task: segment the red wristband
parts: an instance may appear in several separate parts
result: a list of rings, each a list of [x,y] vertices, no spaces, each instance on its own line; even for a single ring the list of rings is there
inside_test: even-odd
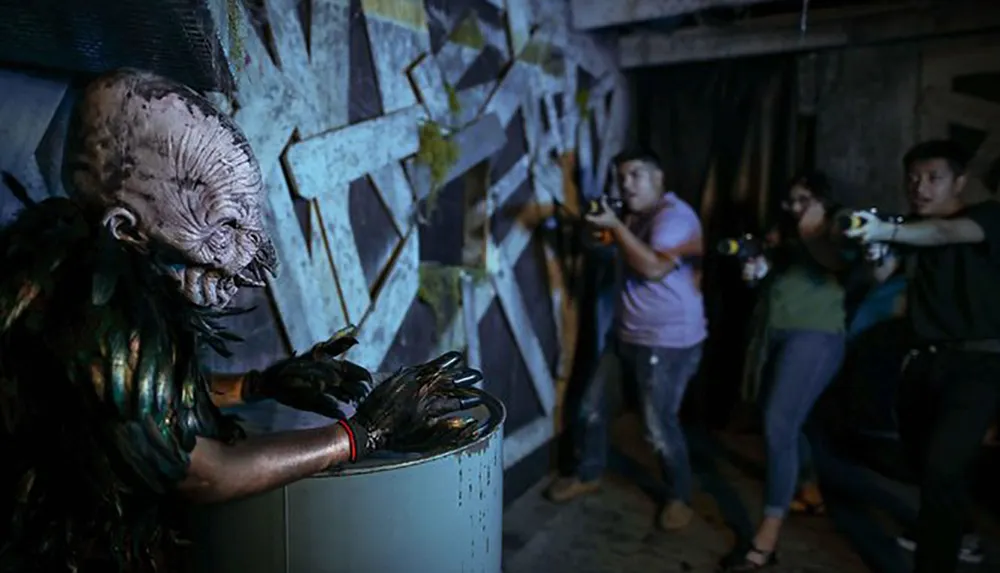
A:
[[[349,461],[353,463],[357,461],[358,457],[357,439],[355,433],[348,422],[345,420],[338,420],[338,424],[343,428],[349,439],[350,451],[350,457]]]

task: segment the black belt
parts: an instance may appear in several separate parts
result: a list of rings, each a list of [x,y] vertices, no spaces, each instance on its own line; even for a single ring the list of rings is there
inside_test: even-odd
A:
[[[984,340],[956,341],[929,343],[921,346],[916,350],[925,350],[932,353],[942,350],[954,350],[966,352],[991,353],[1000,354],[1000,339],[986,339]]]

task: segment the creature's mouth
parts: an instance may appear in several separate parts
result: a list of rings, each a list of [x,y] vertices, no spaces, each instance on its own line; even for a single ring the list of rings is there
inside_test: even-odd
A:
[[[267,276],[277,276],[278,262],[273,246],[268,242],[261,247],[248,265],[234,274],[230,274],[215,268],[200,266],[175,265],[170,267],[168,272],[179,284],[180,291],[196,305],[215,308],[224,308],[236,294],[241,286],[258,287],[266,286]]]
[[[218,308],[224,307],[232,300],[239,288],[234,277],[223,275],[220,271],[210,268],[189,266],[178,268],[171,268],[170,273],[177,282],[179,288],[186,298],[198,306]]]
[[[257,252],[251,262],[245,267],[236,273],[233,278],[237,287],[244,286],[254,287],[258,288],[266,286],[266,280],[269,276],[273,278],[277,275],[278,265],[278,261],[274,247],[270,242],[265,242]]]

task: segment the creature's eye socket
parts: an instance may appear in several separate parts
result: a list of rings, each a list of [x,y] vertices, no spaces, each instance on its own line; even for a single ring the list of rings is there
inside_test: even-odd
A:
[[[237,229],[239,226],[235,219],[227,219],[221,222],[221,226],[225,228],[232,229]]]

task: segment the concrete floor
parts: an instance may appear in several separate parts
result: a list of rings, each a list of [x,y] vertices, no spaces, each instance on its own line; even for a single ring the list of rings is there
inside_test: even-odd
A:
[[[763,460],[759,439],[741,436],[689,437],[698,485],[694,502],[697,517],[685,531],[668,535],[654,528],[657,484],[652,457],[639,438],[638,421],[628,416],[618,422],[612,432],[617,451],[610,463],[612,469],[601,491],[561,506],[548,503],[541,495],[549,480],[544,480],[508,508],[504,522],[504,573],[550,573],[713,572],[720,559],[734,546],[737,532],[748,535],[760,514],[762,485],[759,474],[749,468]],[[897,547],[894,537],[900,527],[866,506],[862,512],[838,503],[837,525],[828,517],[794,517],[787,523],[779,549],[779,567],[770,570],[789,573],[848,573],[872,571],[879,573],[902,573],[910,570],[909,555]],[[873,475],[869,476],[905,506],[915,506],[916,492]],[[1000,572],[1000,560],[989,545],[987,563],[961,571]],[[740,461],[722,452],[737,452],[746,458]],[[706,446],[706,440],[714,441],[715,446]],[[859,554],[868,555],[864,562]]]

